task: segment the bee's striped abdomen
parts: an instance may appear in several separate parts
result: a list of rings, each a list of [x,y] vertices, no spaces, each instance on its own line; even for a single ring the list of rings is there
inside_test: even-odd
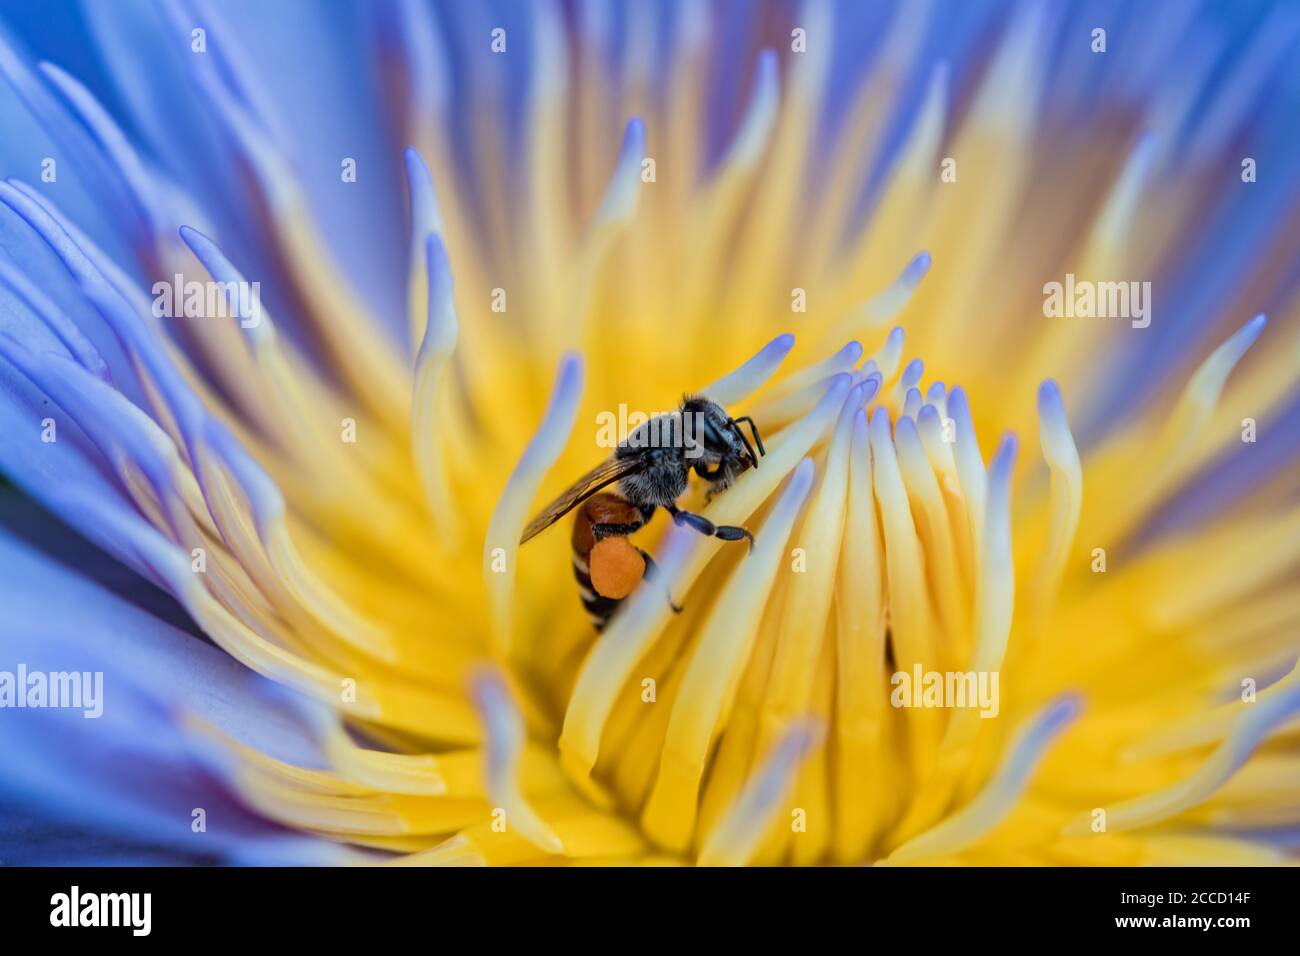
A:
[[[618,529],[606,533],[605,538],[625,536],[640,528],[645,520],[640,510],[615,493],[603,492],[592,496],[577,509],[572,537],[573,554],[572,558],[573,572],[579,586],[580,597],[594,627],[600,632],[622,603],[623,597],[609,597],[598,592],[592,580],[591,560],[596,541],[593,525],[606,525]]]
[[[602,630],[614,612],[621,604],[623,600],[609,598],[597,594],[592,584],[587,563],[575,551],[573,563],[574,576],[578,583],[580,598],[596,630]]]

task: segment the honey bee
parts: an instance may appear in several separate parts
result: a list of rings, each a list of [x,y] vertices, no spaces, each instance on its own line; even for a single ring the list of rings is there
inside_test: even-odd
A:
[[[651,418],[633,431],[617,448],[612,456],[582,476],[534,517],[522,533],[521,546],[579,505],[572,534],[573,568],[583,603],[597,631],[602,630],[623,600],[643,578],[652,577],[657,569],[650,555],[627,540],[648,523],[658,508],[666,510],[677,524],[726,541],[748,540],[752,551],[753,535],[742,526],[716,525],[703,516],[677,508],[676,501],[686,493],[691,470],[709,484],[709,497],[726,489],[746,468],[758,466],[759,458],[766,453],[756,425],[750,417],[732,418],[722,406],[701,395],[686,395],[678,410]],[[753,446],[742,430],[741,424],[749,425]],[[681,611],[669,598],[673,611]],[[617,489],[604,490],[617,482]]]

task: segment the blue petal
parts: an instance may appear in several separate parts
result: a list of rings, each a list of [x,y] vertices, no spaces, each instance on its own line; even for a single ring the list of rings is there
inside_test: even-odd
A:
[[[339,862],[351,852],[332,843],[287,831],[246,807],[231,784],[236,765],[230,751],[196,728],[196,721],[272,757],[300,767],[318,769],[326,765],[314,740],[324,716],[317,708],[239,665],[218,649],[159,620],[30,547],[7,530],[0,530],[0,601],[7,611],[0,625],[0,671],[102,673],[102,696],[75,708],[0,709],[0,800],[10,807],[23,806],[28,817],[70,823],[185,856],[264,865]],[[0,832],[47,833],[52,831],[15,822],[11,813]],[[194,810],[204,810],[206,830],[193,832]]]
[[[223,198],[238,208],[246,201],[240,181],[232,176],[230,137],[213,120],[215,112],[194,81],[195,54],[190,52],[190,29],[204,28],[210,61],[232,53],[247,68],[258,92],[256,106],[266,105],[273,114],[275,140],[292,163],[296,181],[305,191],[326,244],[351,283],[399,341],[405,341],[404,191],[400,179],[400,156],[380,105],[385,101],[371,39],[374,31],[365,5],[266,4],[261,2],[183,3],[167,9],[137,0],[124,0],[109,9],[98,3],[85,3],[86,16],[130,113],[129,121],[146,134],[154,160],[164,163],[191,196],[204,197],[223,246],[235,261],[267,261],[265,256],[246,255],[256,238],[241,230],[256,217],[223,215]],[[357,160],[357,181],[344,184],[339,173],[345,156]]]

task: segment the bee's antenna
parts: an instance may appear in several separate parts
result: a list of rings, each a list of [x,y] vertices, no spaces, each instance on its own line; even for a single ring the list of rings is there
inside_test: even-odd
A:
[[[757,446],[758,450],[760,456],[765,456],[766,452],[760,435],[757,427],[751,417],[747,416],[731,419],[731,423],[736,426],[737,433],[740,433],[738,425],[742,422],[748,423],[752,432],[754,441]],[[742,441],[744,437],[742,433]],[[746,445],[748,449],[747,441]]]
[[[754,467],[758,468],[759,456],[755,455],[754,449],[738,425],[738,420],[733,419],[729,419],[729,423],[733,431],[741,441],[745,448]],[[761,451],[762,446],[760,441],[759,446]]]

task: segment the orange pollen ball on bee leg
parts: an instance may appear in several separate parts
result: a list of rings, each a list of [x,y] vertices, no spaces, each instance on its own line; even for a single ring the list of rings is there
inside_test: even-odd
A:
[[[610,537],[597,542],[591,550],[589,560],[590,576],[594,590],[601,596],[616,600],[624,598],[633,591],[644,575],[646,566],[645,560],[641,554],[625,537]]]

